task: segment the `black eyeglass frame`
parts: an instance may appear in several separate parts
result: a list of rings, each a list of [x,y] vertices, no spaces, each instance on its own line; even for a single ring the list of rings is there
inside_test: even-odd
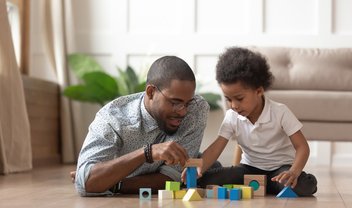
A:
[[[184,103],[177,101],[173,101],[173,99],[167,96],[162,92],[158,86],[154,85],[152,86],[157,89],[170,104],[172,105],[173,109],[174,112],[178,112],[184,109],[184,108],[188,109],[188,107],[192,105],[197,104],[196,100],[194,99],[196,98],[191,98],[193,99],[186,103]]]

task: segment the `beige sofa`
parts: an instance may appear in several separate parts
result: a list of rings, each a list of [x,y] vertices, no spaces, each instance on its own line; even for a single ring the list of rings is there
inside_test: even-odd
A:
[[[292,110],[304,126],[302,130],[308,140],[339,141],[352,141],[352,49],[339,48],[337,49],[291,48],[257,47],[250,48],[261,53],[267,58],[275,79],[273,86],[267,93],[269,97],[276,101],[284,103]]]

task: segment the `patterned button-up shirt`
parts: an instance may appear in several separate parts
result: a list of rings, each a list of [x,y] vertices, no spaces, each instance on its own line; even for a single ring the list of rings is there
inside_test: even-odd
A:
[[[75,185],[78,192],[82,195],[96,195],[93,193],[86,193],[85,188],[85,183],[94,164],[114,159],[143,147],[146,143],[154,143],[159,134],[162,133],[155,120],[147,111],[144,105],[144,92],[117,98],[103,107],[96,115],[94,120],[89,127],[89,131],[83,144],[78,160]],[[161,142],[171,141],[175,141],[184,147],[188,153],[190,157],[196,157],[198,153],[206,124],[207,117],[209,109],[209,105],[202,97],[195,95],[195,104],[188,107],[188,112],[175,134],[171,135],[166,135]],[[165,165],[162,161],[158,161],[151,164],[145,162],[127,177],[131,177],[143,174],[157,172],[164,174],[176,181],[180,181],[181,166],[177,165]],[[100,194],[112,194],[108,191]]]

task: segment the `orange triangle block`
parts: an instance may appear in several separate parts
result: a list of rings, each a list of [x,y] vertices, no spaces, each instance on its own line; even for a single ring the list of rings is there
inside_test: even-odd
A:
[[[197,201],[202,200],[202,198],[199,193],[198,193],[196,189],[188,189],[187,193],[186,194],[183,198],[182,200],[185,201]]]

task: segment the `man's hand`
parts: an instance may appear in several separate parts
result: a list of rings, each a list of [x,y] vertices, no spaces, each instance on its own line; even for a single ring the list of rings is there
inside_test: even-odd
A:
[[[182,146],[177,143],[173,141],[169,141],[171,142],[166,142],[152,145],[152,156],[154,161],[157,161],[164,160],[166,165],[174,165],[179,164],[184,167],[186,161],[189,157],[186,151]]]
[[[71,179],[72,183],[75,183],[75,179],[76,171],[71,171],[70,174]]]
[[[293,188],[295,187],[297,183],[297,179],[299,175],[299,174],[294,173],[294,171],[289,170],[287,171],[281,172],[280,174],[272,178],[271,180],[274,181],[284,184],[284,186],[291,186],[291,188]]]

